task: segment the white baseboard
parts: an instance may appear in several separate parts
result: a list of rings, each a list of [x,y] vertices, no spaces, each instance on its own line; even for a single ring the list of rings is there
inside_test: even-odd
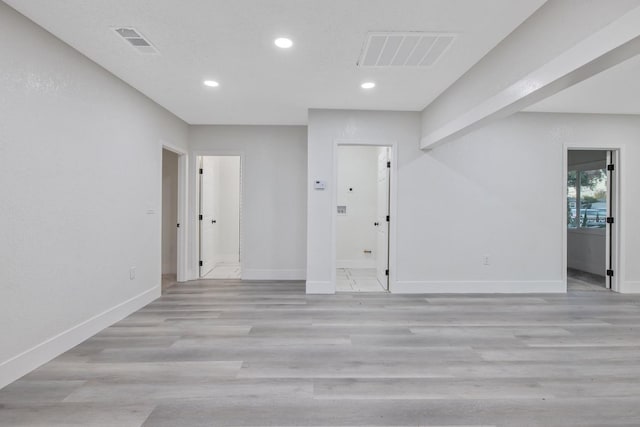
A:
[[[620,293],[629,294],[640,294],[640,281],[622,281],[620,285]]]
[[[79,344],[104,329],[119,321],[158,298],[161,294],[161,286],[156,286],[81,323],[48,339],[41,343],[9,359],[0,363],[0,388],[4,387],[68,350]]]
[[[336,268],[376,268],[376,263],[374,259],[357,259],[353,260],[336,260]]]
[[[330,281],[306,281],[306,294],[335,294],[335,285]]]
[[[305,280],[306,272],[305,270],[293,269],[243,269],[241,271],[242,280]]]
[[[392,283],[390,291],[393,293],[416,294],[440,293],[453,294],[466,293],[470,294],[477,293],[566,293],[566,287],[564,282],[560,280],[558,281],[403,281]]]

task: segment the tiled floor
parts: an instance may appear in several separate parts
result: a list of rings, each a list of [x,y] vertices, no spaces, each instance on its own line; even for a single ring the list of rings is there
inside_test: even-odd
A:
[[[336,292],[386,292],[386,290],[378,280],[376,274],[376,269],[338,268],[336,275]]]
[[[236,262],[232,263],[226,263],[222,262],[217,264],[211,271],[204,276],[205,279],[240,279],[241,275],[241,270],[240,263]]]
[[[538,295],[402,295],[383,293],[344,293],[333,295],[304,295],[304,282],[245,282],[234,280],[205,280],[172,286],[161,298],[0,391],[0,426],[56,427],[317,426],[628,426],[640,426],[640,295],[570,290],[568,294]]]

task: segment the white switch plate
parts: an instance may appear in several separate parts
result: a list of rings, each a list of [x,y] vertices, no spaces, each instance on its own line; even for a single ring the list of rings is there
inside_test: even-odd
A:
[[[130,280],[134,280],[136,277],[136,267],[130,267]]]
[[[326,181],[321,180],[318,180],[314,181],[314,189],[319,190],[325,190],[326,188]]]

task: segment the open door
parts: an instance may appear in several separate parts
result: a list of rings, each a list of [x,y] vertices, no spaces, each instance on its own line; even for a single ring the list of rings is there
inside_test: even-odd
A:
[[[221,156],[204,156],[200,158],[199,176],[200,180],[199,206],[200,240],[200,277],[215,279],[237,279],[241,278],[240,255],[241,178],[241,160],[239,155],[223,155]]]
[[[616,266],[618,230],[617,225],[619,221],[617,207],[617,159],[619,150],[595,149],[567,149],[567,198],[566,213],[567,217],[566,246],[567,285],[569,290],[599,290],[603,288],[619,291],[618,287]]]
[[[345,145],[337,145],[335,192],[336,199],[335,224],[335,238],[336,292],[385,292],[389,290],[388,272],[389,258],[389,166],[389,148],[370,145]]]
[[[199,173],[200,181],[200,213],[199,217],[200,223],[200,277],[206,276],[215,266],[215,245],[217,222],[215,212],[216,187],[215,182],[215,178],[213,173],[204,173],[205,170],[210,171],[214,168],[214,161],[212,157],[201,157]]]
[[[377,230],[377,244],[376,273],[378,281],[381,283],[384,289],[389,290],[389,236],[390,214],[390,156],[388,147],[381,147],[378,157],[377,210],[376,220]]]
[[[606,288],[617,290],[617,286],[615,286],[614,255],[614,250],[617,236],[615,234],[615,224],[617,213],[615,210],[615,196],[617,151],[607,151],[607,201],[607,208],[606,229],[605,233],[606,237]]]
[[[180,156],[170,150],[162,148],[162,207],[161,216],[162,222],[161,245],[162,260],[161,267],[161,281],[163,294],[170,287],[177,283],[178,265],[179,211],[179,170]]]

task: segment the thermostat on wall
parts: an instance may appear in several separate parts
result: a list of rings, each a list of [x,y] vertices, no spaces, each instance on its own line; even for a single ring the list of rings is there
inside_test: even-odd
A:
[[[315,180],[314,183],[314,189],[318,190],[322,190],[326,189],[326,181],[320,180]]]

